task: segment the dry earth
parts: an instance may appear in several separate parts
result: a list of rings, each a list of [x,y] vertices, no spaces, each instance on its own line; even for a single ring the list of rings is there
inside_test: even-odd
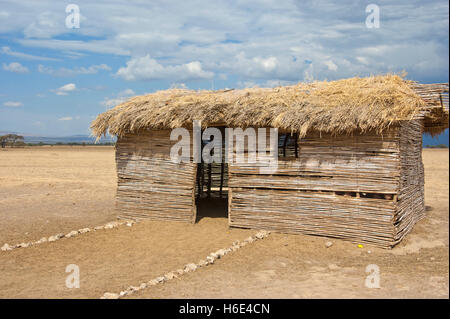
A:
[[[448,195],[449,167],[449,149],[427,149],[423,151],[426,181],[425,195],[428,214],[398,246],[390,251],[368,246],[359,249],[355,243],[332,239],[333,244],[329,249],[325,247],[326,238],[298,235],[272,234],[266,239],[250,244],[218,261],[213,265],[132,295],[138,298],[449,298],[449,292],[449,199]],[[235,239],[241,240],[256,231],[239,229],[228,229],[227,220],[220,205],[206,203],[199,214],[204,216],[195,225],[172,222],[145,221],[132,227],[122,226],[116,229],[98,231],[59,241],[0,253],[0,298],[98,298],[106,291],[117,292],[193,262],[197,262],[213,251],[230,246]],[[55,147],[0,149],[0,245],[6,242],[12,244],[85,227],[96,226],[115,219],[114,208],[115,177],[114,152],[110,147]],[[77,264],[80,268],[81,288],[68,290],[65,285],[67,264]],[[365,288],[366,267],[369,263],[379,266],[381,289]]]

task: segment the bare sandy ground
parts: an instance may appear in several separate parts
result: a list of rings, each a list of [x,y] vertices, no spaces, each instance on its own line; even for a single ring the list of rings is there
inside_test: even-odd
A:
[[[250,244],[218,261],[214,265],[132,295],[133,298],[449,298],[449,246],[448,149],[427,149],[423,151],[426,181],[425,195],[428,214],[398,246],[390,251],[368,246],[359,249],[355,243],[332,239],[333,246],[326,248],[326,238],[298,235],[272,234],[266,239]],[[172,222],[145,221],[134,226],[85,234],[76,237],[7,252],[0,252],[0,298],[98,298],[106,291],[117,292],[203,258],[211,252],[229,246],[236,239],[242,240],[255,230],[228,229],[227,220],[218,207],[209,204],[203,208],[202,217],[195,225]],[[0,245],[6,242],[12,244],[58,233],[101,224],[114,219],[115,170],[113,149],[108,147],[37,147],[33,148],[0,150]],[[80,268],[81,285],[79,289],[68,289],[65,285],[67,264],[77,264]],[[364,284],[367,275],[365,271],[368,264],[376,264],[380,270],[380,288],[367,288]]]
[[[47,146],[45,147],[33,147],[18,149],[0,148],[0,242],[13,242],[27,240],[35,240],[47,235],[63,232],[104,223],[115,219],[114,208],[114,199],[116,183],[114,155],[113,147],[93,146],[79,147]]]

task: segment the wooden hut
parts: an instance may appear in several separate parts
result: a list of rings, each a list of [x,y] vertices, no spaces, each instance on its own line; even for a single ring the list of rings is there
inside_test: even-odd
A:
[[[91,127],[97,137],[107,133],[117,136],[116,157],[118,179],[117,196],[117,209],[120,216],[128,218],[168,220],[195,222],[197,218],[197,206],[205,198],[221,198],[228,200],[227,211],[230,226],[335,237],[387,247],[396,245],[425,214],[424,199],[424,173],[422,161],[422,132],[436,134],[448,127],[448,84],[436,84],[428,85],[407,81],[396,75],[386,75],[363,78],[353,78],[330,82],[319,82],[267,89],[260,88],[212,91],[170,90],[135,97],[98,116]],[[170,149],[176,141],[170,141],[170,133],[173,128],[183,127],[192,130],[195,119],[201,121],[202,127],[233,128],[278,128],[279,135],[278,154],[278,169],[270,174],[261,172],[256,163],[199,163],[189,162],[175,163],[170,160]]]

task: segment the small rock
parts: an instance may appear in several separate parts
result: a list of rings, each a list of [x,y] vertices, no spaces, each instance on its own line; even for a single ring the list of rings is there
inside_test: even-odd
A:
[[[48,242],[53,242],[59,239],[57,236],[51,236],[48,238]]]
[[[126,225],[126,226],[131,227],[133,227],[131,226],[135,223],[131,222],[127,222]]]
[[[166,278],[164,276],[160,276],[160,277],[155,278],[158,283],[166,281]]]
[[[265,238],[265,234],[261,232],[259,232],[255,234],[255,236],[257,239],[261,239]]]
[[[30,246],[30,244],[28,243],[21,243],[16,246],[19,248],[25,248]]]
[[[146,283],[142,283],[139,287],[140,289],[144,289],[147,288],[147,284]]]
[[[119,294],[120,298],[121,297],[128,295],[128,292],[126,291],[121,291]]]
[[[94,230],[100,230],[104,228],[104,226],[98,226],[94,227]]]
[[[91,231],[90,228],[84,228],[77,231],[81,234],[86,233]]]
[[[269,232],[264,230],[263,230],[259,231],[259,232],[255,234],[255,237],[259,239],[262,239],[268,236],[269,234]]]
[[[69,232],[69,233],[64,236],[68,238],[78,235],[77,234],[79,233],[76,231],[73,231]]]
[[[167,279],[165,280],[170,280],[174,278],[175,276],[176,275],[172,272],[170,272],[166,274],[163,276]]]
[[[128,287],[126,291],[128,295],[129,294],[132,294],[134,292],[134,288],[135,287],[131,286],[129,287]]]
[[[221,249],[216,252],[216,254],[218,255],[218,259],[219,258],[223,257],[226,253],[224,249]]]
[[[183,269],[177,269],[176,272],[181,275],[185,273],[184,272]]]
[[[333,242],[329,241],[328,240],[325,244],[326,248],[330,248],[333,244]]]
[[[158,280],[157,282],[155,279],[153,279],[148,282],[147,283],[148,286],[152,286],[158,284]]]
[[[366,252],[369,254],[371,254],[371,251],[369,250]]]
[[[433,261],[435,260],[435,257],[431,257],[430,260]]]
[[[104,229],[111,229],[119,226],[120,224],[118,222],[114,221],[112,222],[108,222],[110,223],[105,224]]]
[[[210,256],[216,259],[220,258],[219,254],[216,252],[214,252],[210,254]]]
[[[250,236],[249,238],[248,236],[248,238],[244,240],[244,242],[251,243],[255,241],[255,239],[254,238]]]
[[[113,293],[107,293],[109,292],[105,293],[104,294],[102,298],[103,299],[119,299],[119,294]]]
[[[2,252],[3,251],[8,251],[14,249],[6,243],[0,248]]]
[[[192,263],[185,265],[184,270],[184,272],[188,272],[195,271],[197,269],[197,265]]]
[[[33,243],[36,244],[40,244],[46,242],[47,242],[47,238],[45,237],[44,237],[39,240]]]
[[[213,264],[215,260],[215,258],[211,256],[207,256],[206,259],[209,264]]]

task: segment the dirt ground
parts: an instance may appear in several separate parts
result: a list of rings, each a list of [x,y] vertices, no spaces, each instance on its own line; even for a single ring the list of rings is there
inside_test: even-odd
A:
[[[38,239],[44,236],[86,227],[99,225],[115,219],[114,208],[114,200],[116,184],[114,153],[113,147],[99,146],[74,147],[54,146],[36,147],[9,149],[11,148],[0,149],[0,242],[13,242]]]
[[[449,167],[449,149],[425,149],[423,153],[426,179],[425,196],[428,214],[398,246],[391,250],[380,249],[366,245],[361,249],[354,243],[335,239],[298,235],[272,234],[266,239],[250,244],[218,261],[213,265],[135,294],[132,298],[449,298],[449,199],[448,195]],[[207,202],[199,214],[204,216],[195,224],[148,221],[130,227],[122,226],[116,229],[97,231],[58,241],[0,253],[0,298],[98,298],[105,292],[117,292],[204,258],[212,251],[229,246],[236,239],[243,240],[256,230],[228,229],[226,217],[217,205]],[[54,146],[17,149],[0,149],[0,245],[6,242],[12,244],[85,227],[100,225],[115,219],[114,208],[114,196],[116,183],[113,147],[58,147]],[[65,288],[66,268],[70,264],[79,265],[81,282],[78,289]],[[368,264],[378,265],[380,272],[380,288],[367,288],[364,283],[368,275],[365,271]],[[326,249],[325,242],[331,240],[334,244]]]

